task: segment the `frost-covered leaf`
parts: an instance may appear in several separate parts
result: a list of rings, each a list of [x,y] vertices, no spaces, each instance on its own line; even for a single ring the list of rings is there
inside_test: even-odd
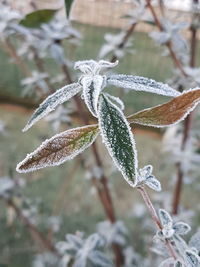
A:
[[[152,189],[156,191],[161,191],[161,186],[160,182],[156,179],[154,175],[152,175],[153,167],[151,165],[147,165],[140,169],[138,171],[137,178],[138,182],[137,186],[141,186],[141,184],[145,184]]]
[[[121,110],[124,110],[124,104],[120,98],[113,96],[107,93],[104,94],[112,101],[110,102],[114,102],[114,104],[117,104]]]
[[[185,255],[185,260],[187,265],[185,266],[190,267],[199,267],[200,265],[200,258],[197,254],[190,250],[186,250]]]
[[[63,103],[65,102],[77,94],[82,88],[79,83],[72,83],[74,84],[67,85],[62,88],[58,90],[53,94],[49,96],[41,103],[39,107],[34,113],[23,130],[24,131],[28,130],[31,127],[39,120],[55,109],[58,105]]]
[[[100,92],[101,92],[104,79],[103,76],[97,75],[96,75],[91,78],[90,76],[84,76],[81,82],[83,86],[83,94],[85,102],[88,108],[93,115],[93,116],[97,117],[97,108]]]
[[[118,65],[118,61],[114,62],[111,62],[103,60],[97,61],[99,62],[92,60],[85,60],[83,61],[77,61],[74,66],[74,69],[78,69],[82,72],[87,75],[98,75],[101,70],[107,68],[112,68]]]
[[[74,129],[68,130],[59,134],[58,134],[42,143],[40,147],[30,154],[28,154],[26,158],[21,162],[17,166],[17,171],[22,173],[24,172],[28,172],[32,171],[49,166],[59,165],[68,160],[70,160],[80,153],[92,144],[96,138],[98,134],[98,125],[91,125],[89,126],[79,127]]]
[[[151,179],[151,177],[147,179],[146,178],[145,184],[152,189],[159,192],[160,190],[161,192],[161,184],[158,180],[153,177]]]
[[[24,27],[33,28],[39,27],[42,23],[46,23],[50,21],[52,19],[54,15],[58,10],[48,9],[44,9],[42,10],[38,10],[30,13],[26,15],[26,17],[20,21],[20,24],[24,26]]]
[[[137,154],[133,137],[130,127],[124,115],[120,109],[115,105],[104,95],[102,95],[99,105],[99,121],[100,131],[104,142],[114,162],[118,168],[122,173],[125,179],[131,186],[135,186],[137,182],[136,180],[137,158]]]
[[[200,89],[194,89],[185,92],[181,94],[181,95],[166,103],[155,107],[146,109],[129,116],[127,118],[130,123],[136,123],[149,126],[159,127],[163,127],[171,125],[179,122],[185,118],[197,105],[200,101]]]
[[[158,94],[162,95],[175,97],[176,96],[180,95],[180,93],[172,88],[166,84],[147,78],[138,76],[128,75],[118,74],[120,75],[112,75],[107,77],[107,83],[115,86],[120,87],[127,89],[132,89],[138,91],[144,91]]]
[[[180,235],[184,235],[188,233],[191,229],[191,227],[187,224],[182,222],[178,222],[173,225],[173,229],[174,229],[176,234]]]
[[[200,231],[198,231],[198,232],[194,234],[191,238],[189,242],[189,246],[191,247],[195,247],[200,253]]]
[[[159,215],[161,222],[163,226],[173,222],[171,217],[168,212],[163,209],[159,209]]]

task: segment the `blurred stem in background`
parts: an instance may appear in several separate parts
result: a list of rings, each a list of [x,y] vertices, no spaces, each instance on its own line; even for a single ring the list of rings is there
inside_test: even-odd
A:
[[[178,210],[180,205],[182,188],[183,188],[183,182],[184,174],[181,168],[181,163],[179,163],[175,166],[177,166],[177,177],[176,184],[173,196],[172,207],[172,213],[174,214],[178,214]],[[197,40],[196,36],[197,30],[195,26],[191,25],[190,30],[191,34],[190,45],[190,67],[195,67],[195,61],[197,44]],[[194,114],[194,110],[192,113],[190,113],[184,122],[182,145],[181,149],[184,151],[186,144],[192,128],[192,122]],[[188,77],[188,75],[185,71],[183,65],[176,55],[172,47],[172,44],[170,40],[166,45],[168,49],[175,66],[179,69],[181,73],[184,77]],[[154,8],[151,3],[151,0],[146,0],[147,4],[147,6],[149,9],[159,30],[162,31],[162,25],[160,20],[156,13]],[[194,3],[192,4],[197,4],[199,0],[190,0]],[[193,18],[194,20],[194,16],[198,16],[198,14],[193,14]]]

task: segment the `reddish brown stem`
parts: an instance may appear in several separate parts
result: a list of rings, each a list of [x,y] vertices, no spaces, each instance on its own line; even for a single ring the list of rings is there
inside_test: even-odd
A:
[[[132,24],[131,24],[129,28],[128,28],[124,37],[122,41],[118,46],[119,49],[123,49],[128,41],[128,40],[135,29],[135,28],[137,24],[138,23],[134,23]],[[114,62],[118,59],[116,55],[113,55],[112,59],[111,57],[111,62]]]
[[[181,168],[181,163],[178,163],[177,166],[177,179],[175,188],[173,196],[172,211],[173,214],[178,214],[178,209],[180,204],[181,198],[181,194],[183,186],[184,173],[183,172]],[[195,63],[197,46],[197,39],[196,37],[197,31],[195,27],[191,26],[190,30],[191,34],[190,45],[190,65],[191,67],[195,67]],[[185,149],[186,144],[192,128],[192,123],[194,115],[194,111],[187,116],[187,117],[184,122],[184,126],[182,143],[182,147],[181,148],[183,152]],[[194,3],[198,3],[198,0],[193,0]]]
[[[146,205],[155,224],[158,229],[158,230],[162,230],[162,226],[159,219],[155,209],[151,200],[147,192],[143,186],[137,188],[143,199]],[[175,251],[172,244],[171,243],[167,238],[165,241],[165,244],[167,248],[170,255],[175,259],[177,258]]]
[[[166,45],[168,48],[170,55],[173,60],[175,66],[179,69],[183,76],[187,77],[188,76],[184,70],[182,65],[180,61],[177,57],[174,51],[173,50],[171,41],[169,41]],[[162,25],[156,13],[154,8],[151,3],[151,0],[146,0],[147,4],[147,6],[151,12],[155,22],[160,31],[164,30],[163,29]]]

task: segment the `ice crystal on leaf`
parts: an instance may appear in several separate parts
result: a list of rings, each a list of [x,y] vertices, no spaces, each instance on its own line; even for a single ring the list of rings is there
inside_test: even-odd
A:
[[[191,238],[189,242],[189,245],[192,249],[192,247],[197,248],[195,249],[199,252],[197,253],[200,253],[200,231],[198,231],[198,232],[194,234]]]
[[[191,250],[186,250],[185,255],[186,266],[189,267],[200,267],[200,256],[199,258],[198,254],[195,253]]]
[[[65,161],[73,159],[74,157],[82,152],[93,143],[96,138],[98,134],[98,126],[94,125],[79,127],[58,134],[42,143],[40,147],[30,154],[28,154],[26,158],[21,162],[17,166],[17,172],[28,172],[32,171],[49,166],[54,166],[59,165],[65,162]]]
[[[156,82],[156,81],[151,79],[139,76],[138,76],[118,74],[116,75],[111,75],[107,77],[107,82],[108,84],[127,89],[130,89],[138,91],[144,91],[158,94],[168,96],[175,97],[181,94],[166,84],[160,82]]]
[[[161,191],[161,186],[160,182],[156,179],[154,175],[152,175],[153,167],[150,165],[148,165],[138,171],[137,178],[138,181],[137,186],[140,186],[144,184],[151,188],[152,189],[156,191]]]
[[[96,75],[92,77],[88,76],[86,76],[82,78],[81,82],[83,86],[83,96],[86,104],[88,108],[93,115],[93,116],[97,117],[97,108],[100,92],[101,92],[104,81],[104,80],[103,76],[99,75]]]
[[[131,186],[135,186],[137,182],[136,172],[137,168],[137,154],[135,146],[135,142],[129,125],[124,115],[120,109],[115,105],[104,95],[102,95],[99,105],[99,126],[103,141],[109,152],[114,162],[118,168],[122,173],[125,179]]]

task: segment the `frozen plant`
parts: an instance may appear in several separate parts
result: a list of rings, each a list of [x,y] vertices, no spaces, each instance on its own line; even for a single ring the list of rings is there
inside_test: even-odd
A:
[[[106,44],[103,45],[99,53],[99,57],[102,58],[106,57],[107,56],[112,53],[112,54],[118,58],[122,58],[125,54],[126,50],[128,52],[132,52],[127,49],[131,47],[131,40],[127,41],[124,47],[120,45],[122,44],[126,34],[127,33],[123,31],[121,32],[117,34],[108,34],[110,33],[105,34],[104,39],[106,40]]]
[[[11,34],[15,32],[14,28],[17,22],[19,22],[22,18],[23,16],[19,13],[16,11],[11,9],[11,7],[3,3],[0,3],[0,11],[1,9],[0,16],[0,39],[3,40],[9,36]]]
[[[81,233],[77,233],[76,235],[68,234],[66,236],[66,241],[62,241],[57,243],[56,247],[62,258],[61,261],[62,262],[61,266],[86,267],[112,267],[113,265],[111,261],[106,257],[102,251],[106,244],[105,239],[100,235],[95,233],[91,235],[87,238],[85,239]],[[74,263],[71,266],[70,263]]]
[[[162,27],[162,31],[160,32],[154,32],[150,33],[150,37],[152,37],[158,44],[163,45],[168,43],[171,42],[174,51],[178,57],[184,64],[188,63],[188,46],[186,40],[181,36],[179,32],[184,29],[188,28],[189,24],[186,22],[181,22],[175,23],[170,21],[166,19],[162,19],[161,22]]]
[[[158,192],[160,189],[160,183],[152,174],[152,166],[147,166],[139,170],[138,165],[136,146],[133,133],[131,127],[133,123],[156,127],[164,127],[173,125],[181,121],[196,107],[200,100],[200,89],[192,89],[179,93],[168,85],[146,78],[138,76],[120,74],[116,75],[101,75],[102,69],[115,67],[119,62],[112,63],[102,60],[98,62],[90,59],[85,61],[79,61],[75,63],[75,69],[79,69],[82,73],[78,81],[65,86],[46,98],[34,113],[25,127],[24,132],[31,127],[39,120],[55,109],[59,105],[65,102],[80,92],[82,93],[82,98],[92,116],[97,120],[97,124],[83,126],[68,130],[58,134],[46,141],[38,148],[17,165],[17,171],[24,173],[34,171],[49,166],[59,165],[81,153],[92,144],[100,133],[103,141],[114,163],[124,178],[131,187],[136,187],[141,194],[148,208],[155,223],[159,229],[163,226],[162,232],[166,246],[174,257],[173,249],[170,238],[175,234],[180,234],[185,225],[181,224],[179,228],[169,220],[169,224],[164,222],[164,216],[159,218],[143,185],[144,183]],[[113,85],[132,90],[149,92],[171,97],[173,99],[161,105],[143,110],[131,115],[126,118],[123,112],[124,108],[123,102],[118,98],[103,91],[108,85]],[[85,254],[85,248],[81,257]],[[88,247],[86,251],[88,254]]]
[[[162,230],[158,232],[158,235],[161,237],[168,238],[166,239],[171,238],[175,235],[184,235],[188,233],[191,229],[189,225],[183,222],[178,222],[174,223],[171,217],[168,212],[162,209],[160,209],[159,212],[159,217],[161,222],[162,228]]]
[[[47,73],[40,73],[36,71],[34,71],[31,73],[31,77],[28,77],[21,80],[21,84],[25,87],[22,94],[24,95],[22,96],[31,95],[29,94],[34,94],[35,91],[36,93],[35,87],[37,87],[37,86],[42,89],[42,92],[38,90],[41,95],[47,94],[48,92],[48,87],[45,81],[45,78],[49,77]]]
[[[138,185],[136,186],[141,186],[146,185],[150,188],[156,191],[161,191],[161,185],[159,181],[152,175],[153,167],[150,165],[148,165],[138,171]]]

